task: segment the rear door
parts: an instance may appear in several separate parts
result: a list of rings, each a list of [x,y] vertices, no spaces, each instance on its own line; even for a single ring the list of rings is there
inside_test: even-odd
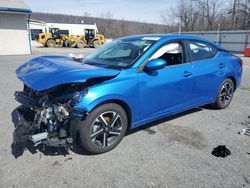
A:
[[[225,63],[219,53],[220,53],[218,49],[210,44],[202,41],[190,40],[192,41],[187,41],[187,46],[189,51],[190,61],[192,62],[193,68],[194,77],[193,100],[194,104],[199,104],[197,105],[213,102],[217,93],[219,87],[223,80],[226,68]]]

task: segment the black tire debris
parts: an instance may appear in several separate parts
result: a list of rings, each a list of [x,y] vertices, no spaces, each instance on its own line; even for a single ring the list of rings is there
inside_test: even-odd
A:
[[[228,149],[227,149],[225,145],[219,145],[218,147],[214,148],[211,154],[217,157],[220,157],[224,158],[231,154],[231,151]]]

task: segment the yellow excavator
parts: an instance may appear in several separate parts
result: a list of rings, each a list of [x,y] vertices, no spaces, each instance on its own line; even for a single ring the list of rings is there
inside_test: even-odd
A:
[[[60,34],[59,32],[59,28],[51,28],[50,27],[49,32],[41,33],[37,36],[37,41],[44,45],[46,47],[54,47],[57,45],[65,47],[72,47],[83,48],[87,46],[98,48],[105,42],[105,38],[104,35],[99,34],[93,29],[86,29],[85,31],[85,35],[81,35],[77,36],[71,35],[69,36],[64,34]]]

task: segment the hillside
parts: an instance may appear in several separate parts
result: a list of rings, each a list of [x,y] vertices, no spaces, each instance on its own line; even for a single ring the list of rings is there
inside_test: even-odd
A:
[[[86,23],[96,23],[98,28],[99,32],[100,33],[104,34],[106,37],[111,38],[115,38],[126,35],[138,34],[157,33],[166,33],[168,30],[167,26],[156,24],[147,23],[131,21],[102,18],[93,17],[81,16],[59,14],[43,13],[35,12],[31,14],[31,19],[42,20],[40,21],[51,22],[68,22],[79,23],[83,20]]]

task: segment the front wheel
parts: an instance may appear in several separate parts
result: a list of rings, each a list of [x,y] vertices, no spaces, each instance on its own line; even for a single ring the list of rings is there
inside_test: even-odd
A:
[[[83,149],[87,151],[92,154],[98,154],[106,152],[111,150],[118,145],[124,136],[126,132],[128,124],[127,115],[123,108],[119,105],[114,103],[107,103],[96,108],[88,115],[84,121],[80,122],[80,133],[79,131],[80,141]]]
[[[214,104],[214,106],[218,109],[223,109],[225,108],[231,103],[235,89],[233,81],[229,78],[227,79],[225,79],[222,83],[218,92],[216,100]]]
[[[79,40],[79,42],[78,40],[76,44],[77,48],[83,48],[87,45],[86,44],[83,40]]]
[[[46,46],[49,47],[55,47],[56,45],[56,44],[55,40],[51,39],[50,39],[46,42]]]
[[[93,43],[94,48],[96,48],[96,49],[101,47],[102,43],[101,41],[97,40],[96,39]]]

